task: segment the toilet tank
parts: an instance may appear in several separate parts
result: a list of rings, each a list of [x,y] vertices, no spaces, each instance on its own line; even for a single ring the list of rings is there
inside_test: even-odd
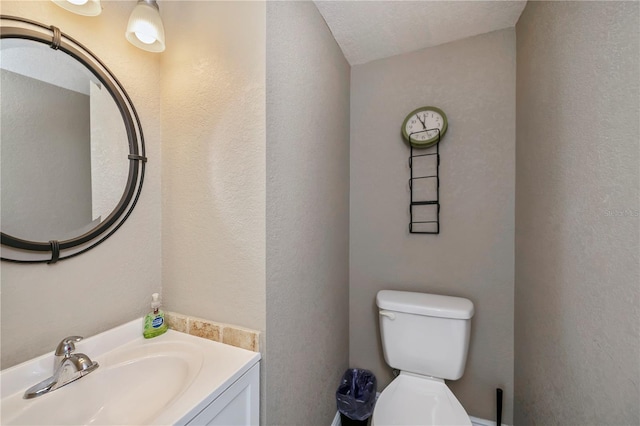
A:
[[[474,311],[473,303],[465,298],[401,291],[383,290],[378,293],[376,300],[379,312],[382,345],[386,363],[393,368],[412,373],[450,380],[457,380],[463,375],[467,357],[470,333],[470,324]]]

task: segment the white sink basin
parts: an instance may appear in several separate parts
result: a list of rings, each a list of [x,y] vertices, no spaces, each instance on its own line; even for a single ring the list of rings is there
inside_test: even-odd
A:
[[[26,400],[21,397],[27,388],[51,376],[54,352],[0,372],[2,391],[0,424],[43,425],[120,425],[185,424],[209,405],[260,360],[260,354],[169,330],[163,335],[147,340],[142,337],[142,320],[140,319],[79,342],[76,346],[76,352],[82,352],[101,365],[98,369],[76,381],[40,397]]]

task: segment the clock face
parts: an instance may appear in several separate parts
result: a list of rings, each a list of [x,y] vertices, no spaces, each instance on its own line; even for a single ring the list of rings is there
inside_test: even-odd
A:
[[[433,107],[424,107],[416,110],[408,115],[403,124],[402,132],[405,139],[413,146],[419,148],[426,148],[438,142],[438,133],[442,139],[447,129],[447,119],[445,113],[440,109]]]

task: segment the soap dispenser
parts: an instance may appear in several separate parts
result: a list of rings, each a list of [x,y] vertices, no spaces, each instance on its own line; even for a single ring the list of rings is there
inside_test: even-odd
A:
[[[158,336],[164,333],[169,329],[165,321],[164,314],[160,309],[161,304],[159,300],[159,293],[153,293],[151,307],[153,311],[146,315],[144,322],[144,326],[143,337],[149,339]]]

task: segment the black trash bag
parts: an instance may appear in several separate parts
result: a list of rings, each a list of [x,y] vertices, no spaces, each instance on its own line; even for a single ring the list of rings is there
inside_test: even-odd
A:
[[[340,413],[351,419],[360,421],[368,419],[372,415],[376,398],[377,382],[375,375],[371,371],[364,369],[347,369],[336,392],[337,407]]]

